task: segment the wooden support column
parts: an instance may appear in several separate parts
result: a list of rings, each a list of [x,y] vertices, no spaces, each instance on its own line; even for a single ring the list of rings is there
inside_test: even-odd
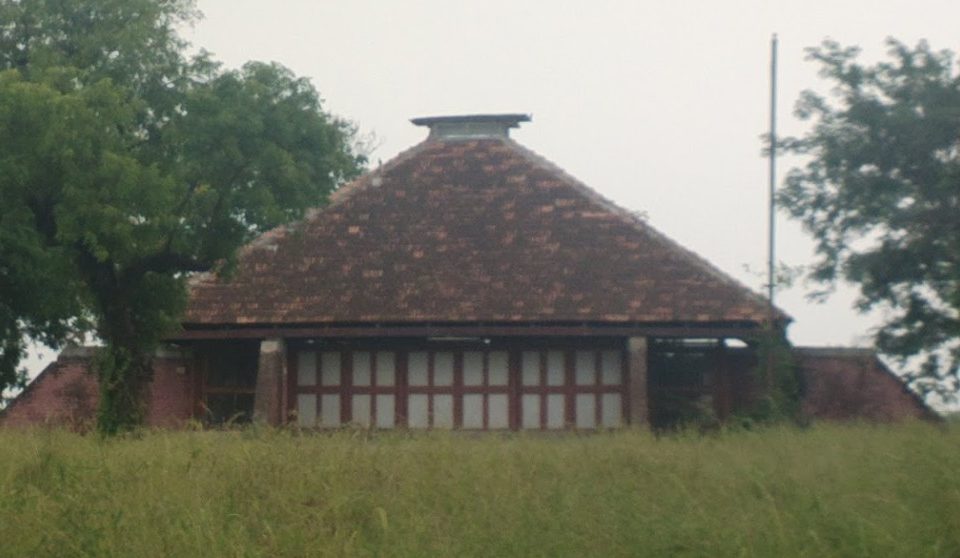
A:
[[[277,426],[283,423],[283,396],[285,387],[286,369],[286,349],[284,340],[279,338],[261,340],[254,403],[254,421]]]
[[[629,390],[628,394],[630,411],[629,422],[632,426],[644,426],[649,424],[647,388],[647,337],[632,337],[627,340],[628,356],[628,372],[629,376],[628,383]]]

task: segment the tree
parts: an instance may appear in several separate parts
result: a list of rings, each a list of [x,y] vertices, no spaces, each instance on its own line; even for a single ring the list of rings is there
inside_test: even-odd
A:
[[[819,257],[811,277],[828,286],[840,279],[855,283],[859,289],[858,308],[865,311],[875,308],[885,309],[885,321],[876,333],[876,345],[884,353],[906,363],[916,361],[919,365],[909,375],[917,388],[944,392],[957,388],[960,363],[960,76],[956,75],[950,51],[932,51],[925,41],[912,48],[889,38],[889,59],[871,66],[858,63],[858,48],[844,48],[830,40],[808,51],[808,57],[821,65],[820,74],[835,86],[829,98],[805,90],[797,104],[796,115],[813,123],[807,135],[782,142],[787,151],[807,157],[807,165],[791,170],[778,201],[814,235]]]
[[[224,70],[205,53],[190,57],[175,28],[198,17],[190,0],[0,0],[0,193],[0,382],[15,382],[25,334],[51,343],[88,328],[106,344],[95,363],[101,391],[98,427],[107,434],[131,428],[143,420],[143,391],[151,376],[151,357],[161,340],[177,328],[186,299],[190,273],[228,269],[238,247],[261,232],[302,215],[306,208],[319,205],[336,186],[359,171],[364,159],[352,150],[353,127],[325,113],[313,85],[276,64],[248,63],[240,70]]]

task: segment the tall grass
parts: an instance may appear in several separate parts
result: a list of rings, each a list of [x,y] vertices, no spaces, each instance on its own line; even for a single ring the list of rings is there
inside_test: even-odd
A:
[[[938,428],[920,423],[892,427],[822,426],[807,430],[777,429],[702,437],[692,435],[656,439],[645,432],[629,431],[581,436],[480,435],[341,432],[327,435],[274,431],[148,433],[140,439],[105,440],[58,431],[0,432],[0,556],[574,556],[960,556],[960,427]]]

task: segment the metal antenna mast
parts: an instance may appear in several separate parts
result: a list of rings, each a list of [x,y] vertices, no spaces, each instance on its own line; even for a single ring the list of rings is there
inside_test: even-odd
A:
[[[776,189],[776,162],[777,140],[776,126],[777,74],[777,54],[778,40],[777,35],[773,34],[771,42],[770,91],[769,165],[769,193],[768,254],[768,297],[770,314],[769,319],[772,328],[775,315],[774,305],[775,287],[775,221],[776,203],[775,197]]]
[[[774,298],[775,292],[775,232],[776,154],[777,146],[776,123],[776,88],[777,66],[777,50],[778,42],[777,35],[773,34],[771,42],[770,91],[769,165],[769,193],[768,254],[768,307],[767,340],[768,346],[766,352],[766,381],[768,389],[775,389],[775,360],[773,350],[777,333],[775,325],[776,313]]]

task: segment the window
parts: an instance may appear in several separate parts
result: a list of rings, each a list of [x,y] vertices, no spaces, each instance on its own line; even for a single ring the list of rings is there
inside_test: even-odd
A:
[[[621,350],[577,350],[561,349],[513,350],[479,347],[445,349],[426,346],[409,350],[385,350],[300,351],[296,357],[295,403],[299,422],[304,427],[335,427],[350,423],[366,427],[391,428],[399,425],[419,429],[461,429],[470,430],[523,429],[604,428],[621,425],[624,414],[624,358]]]
[[[303,427],[335,427],[351,423],[368,427],[374,425],[378,428],[393,428],[396,423],[396,353],[388,351],[354,351],[350,352],[330,351],[302,351],[297,354],[296,403],[298,422]]]
[[[410,428],[423,428],[504,429],[510,427],[509,397],[509,354],[505,351],[416,351],[408,353],[407,368],[408,387],[407,424]]]
[[[410,428],[453,428],[454,422],[453,389],[454,367],[453,353],[446,351],[437,352],[417,351],[408,353],[407,371],[408,385],[407,408],[407,423]]]
[[[522,351],[521,368],[520,404],[522,411],[521,429],[557,429],[573,427],[580,429],[611,428],[621,425],[623,419],[624,367],[622,350],[577,350],[573,351],[551,350]]]
[[[509,354],[505,351],[471,351],[463,353],[463,396],[462,429],[505,429],[510,427],[509,396]]]

